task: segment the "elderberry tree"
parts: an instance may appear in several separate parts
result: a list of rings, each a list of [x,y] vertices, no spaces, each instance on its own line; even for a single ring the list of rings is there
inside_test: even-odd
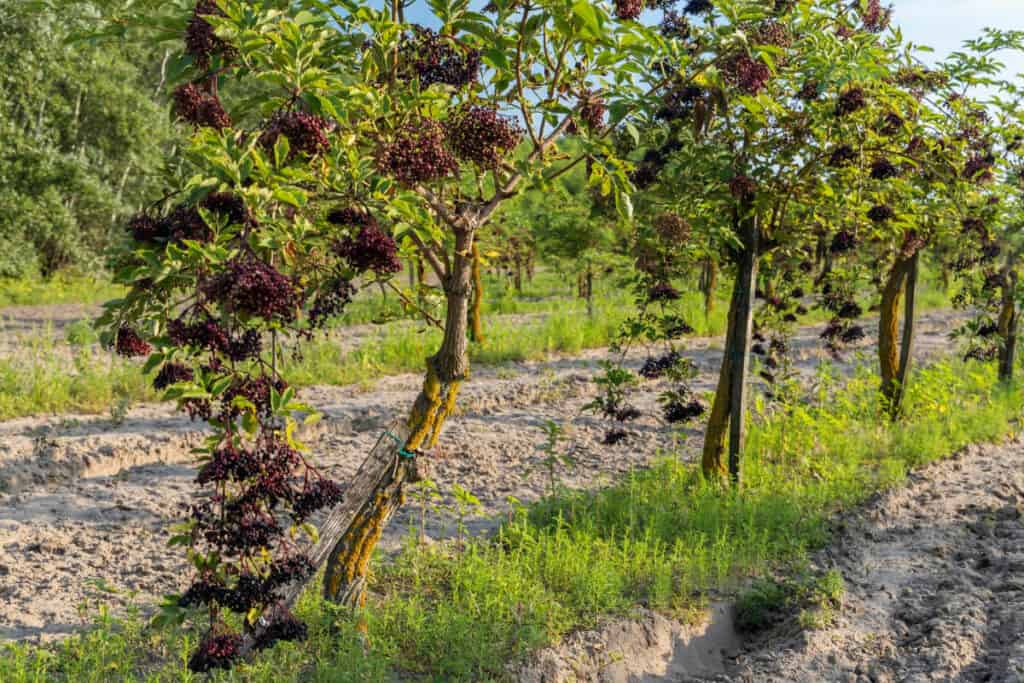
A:
[[[286,609],[315,563],[304,562],[300,531],[316,536],[308,515],[339,500],[340,487],[324,478],[296,438],[299,421],[312,413],[288,386],[279,361],[282,347],[314,332],[344,308],[361,282],[386,281],[399,269],[398,245],[416,251],[440,282],[447,303],[440,349],[426,361],[425,383],[407,418],[388,433],[396,440],[383,459],[376,450],[363,469],[374,474],[363,498],[335,508],[324,523],[333,535],[316,540],[308,557],[327,557],[325,597],[351,606],[362,601],[369,557],[387,521],[404,499],[404,484],[416,476],[416,456],[433,447],[468,375],[467,320],[478,234],[508,200],[529,187],[543,187],[587,161],[587,182],[628,215],[629,164],[617,155],[608,135],[643,106],[663,75],[646,67],[663,48],[661,36],[633,21],[640,7],[625,3],[494,1],[481,14],[462,2],[425,4],[431,27],[408,24],[400,1],[380,9],[354,1],[328,4],[317,0],[140,0],[112,19],[111,31],[169,43],[177,52],[166,69],[173,109],[185,138],[168,174],[165,198],[132,220],[117,278],[130,289],[105,315],[119,350],[132,356],[150,353],[149,368],[159,368],[158,383],[191,414],[211,424],[194,512],[175,540],[187,547],[197,578],[180,602],[208,606],[211,624],[191,663],[197,671],[227,665],[245,648],[303,634]],[[245,642],[220,618],[225,609],[245,612]],[[577,138],[570,155],[560,144],[570,134]]]
[[[952,334],[966,342],[966,358],[985,361],[997,360],[1000,381],[1011,382],[1014,372],[1019,311],[1023,294],[1019,288],[1021,256],[1024,252],[1024,226],[1022,222],[1021,203],[1024,186],[1024,123],[1018,108],[1022,94],[1019,82],[1002,77],[1003,66],[994,56],[1007,50],[1020,50],[1024,42],[1024,32],[987,29],[981,38],[964,42],[964,50],[952,55],[945,65],[951,76],[951,108],[958,112],[963,122],[961,135],[979,141],[966,171],[979,167],[975,191],[966,198],[960,234],[945,251],[960,286],[953,303],[973,311],[972,317]],[[999,93],[993,97],[985,90]]]
[[[662,29],[679,52],[667,57],[664,67],[677,76],[661,92],[661,106],[645,127],[650,140],[641,162],[648,166],[642,204],[644,217],[673,210],[692,226],[690,258],[707,273],[709,260],[734,278],[724,359],[708,423],[702,462],[706,475],[738,478],[744,431],[745,397],[755,316],[754,301],[759,292],[766,302],[756,316],[760,325],[777,328],[758,330],[758,350],[763,352],[765,380],[783,377],[786,325],[792,325],[807,308],[802,300],[809,293],[814,251],[823,238],[817,208],[836,192],[828,168],[835,149],[845,144],[865,146],[862,127],[853,123],[870,98],[896,105],[912,99],[892,80],[889,65],[902,61],[898,36],[885,32],[890,14],[877,3],[851,3],[827,0],[762,3],[726,0],[686,5],[690,18],[667,13]],[[694,74],[689,62],[701,55],[709,66]]]

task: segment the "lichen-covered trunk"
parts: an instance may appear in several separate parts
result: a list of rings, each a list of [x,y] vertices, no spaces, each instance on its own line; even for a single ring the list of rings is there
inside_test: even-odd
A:
[[[725,349],[716,394],[709,417],[702,456],[702,470],[707,478],[722,478],[727,476],[735,483],[739,482],[741,473],[740,462],[745,440],[746,386],[749,367],[754,302],[758,267],[759,229],[756,215],[751,214],[751,207],[746,207],[738,220],[738,235],[744,248],[737,254],[737,275],[731,299]]]
[[[388,522],[405,500],[404,487],[414,476],[414,454],[435,446],[446,420],[454,410],[460,386],[469,374],[468,343],[468,322],[473,270],[473,230],[459,229],[456,233],[456,246],[451,268],[443,284],[447,302],[444,335],[439,351],[428,360],[422,389],[414,403],[403,430],[402,446],[403,458],[399,458],[395,467],[365,496],[365,502],[352,523],[337,540],[325,567],[324,594],[327,599],[348,606],[359,606],[363,600],[369,559]]]
[[[998,375],[1001,382],[1010,383],[1013,379],[1015,359],[1015,350],[1017,338],[1018,317],[1015,303],[1016,273],[1006,272],[1004,276],[1004,282],[1001,291],[1001,298],[1000,313],[998,321],[1000,340]]]
[[[878,348],[881,382],[880,390],[885,408],[893,418],[898,416],[903,393],[902,386],[906,379],[910,356],[910,342],[912,338],[913,322],[913,309],[909,306],[904,325],[903,343],[901,343],[899,331],[900,308],[912,272],[916,275],[916,256],[899,255],[896,259],[890,271],[883,289],[879,314],[879,335]]]

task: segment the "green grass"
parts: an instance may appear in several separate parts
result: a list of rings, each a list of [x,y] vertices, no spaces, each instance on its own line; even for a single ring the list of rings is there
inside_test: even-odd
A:
[[[492,278],[489,298],[484,317],[485,344],[471,347],[472,362],[483,365],[541,359],[553,353],[577,353],[583,349],[606,347],[614,340],[623,321],[635,308],[631,297],[609,277],[597,287],[592,316],[588,315],[585,301],[570,296],[567,284],[550,271],[540,270],[520,295]],[[0,419],[45,413],[75,412],[104,413],[115,403],[157,400],[148,379],[137,372],[138,364],[98,352],[91,346],[98,338],[86,322],[70,324],[64,333],[75,361],[69,369],[66,354],[47,327],[25,337],[22,345],[32,349],[31,353],[0,359]],[[370,381],[385,375],[423,371],[425,359],[435,352],[442,338],[438,330],[407,321],[383,325],[358,348],[343,350],[335,340],[320,338],[301,344],[298,357],[284,360],[285,376],[298,387],[314,384],[345,385]],[[694,327],[694,336],[721,336],[726,328],[728,282],[722,282],[712,315],[706,318],[700,293],[686,290],[676,306],[680,314]],[[401,313],[393,293],[386,303],[378,296],[357,300],[334,330],[342,336],[344,326]],[[932,277],[924,277],[920,297],[921,309],[948,306],[948,298]],[[828,316],[816,308],[803,319],[804,324],[823,322]]]
[[[412,543],[392,563],[379,566],[373,584],[374,597],[360,616],[366,627],[365,642],[352,618],[320,600],[314,586],[303,598],[297,610],[312,625],[308,642],[282,645],[232,672],[212,677],[224,681],[377,681],[398,670],[438,681],[501,680],[506,662],[610,615],[625,615],[640,605],[683,616],[705,604],[710,593],[737,592],[752,578],[804,573],[810,552],[829,541],[829,516],[838,509],[859,503],[874,492],[901,482],[909,469],[946,455],[968,443],[998,439],[1010,430],[1024,408],[1022,391],[998,386],[992,367],[943,361],[917,372],[908,394],[905,420],[895,425],[882,419],[877,398],[877,382],[866,369],[841,382],[823,371],[819,391],[789,410],[752,417],[742,489],[725,491],[702,480],[695,467],[670,456],[606,489],[592,492],[562,492],[519,511],[493,539],[473,539],[461,553],[447,545],[419,547]],[[176,632],[144,628],[136,614],[117,621],[102,613],[95,629],[46,648],[9,644],[0,660],[0,681],[195,680],[183,669],[182,662],[197,633],[190,629]],[[841,577],[825,575],[795,593],[828,609],[842,590]],[[826,624],[830,613],[816,609],[800,617],[807,628]],[[761,601],[769,608],[788,598],[771,594]]]
[[[124,292],[123,287],[113,284],[107,279],[72,273],[61,273],[47,280],[0,278],[0,307],[23,305],[79,304],[98,304],[122,296]]]

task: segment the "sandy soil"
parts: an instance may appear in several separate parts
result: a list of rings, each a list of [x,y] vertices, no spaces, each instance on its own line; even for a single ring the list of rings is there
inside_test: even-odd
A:
[[[79,606],[96,602],[148,605],[187,584],[188,574],[178,550],[165,547],[170,524],[183,515],[195,475],[190,448],[201,436],[199,426],[175,414],[172,405],[147,405],[133,408],[119,425],[95,415],[24,419],[0,423],[0,639],[46,639],[69,633],[83,624]],[[634,402],[646,415],[634,424],[629,440],[612,448],[600,445],[605,425],[580,409],[596,393],[592,379],[606,350],[593,350],[575,356],[477,370],[460,398],[461,414],[450,422],[438,452],[424,462],[427,473],[446,493],[455,482],[477,494],[485,508],[467,524],[472,532],[492,529],[513,496],[525,502],[542,496],[546,479],[538,468],[545,420],[563,422],[579,463],[559,474],[564,484],[589,489],[613,480],[671,448],[691,458],[701,437],[698,429],[672,429],[658,420],[655,399],[660,383],[644,383]],[[324,410],[326,417],[305,440],[339,481],[352,474],[387,422],[406,411],[416,393],[421,378],[407,374],[383,379],[371,387],[315,387],[302,391],[303,398]],[[916,344],[919,357],[929,357],[949,348],[950,313],[923,315]],[[686,343],[684,353],[695,360],[702,372],[694,387],[710,391],[721,355],[718,342],[696,339]],[[799,333],[793,345],[799,368],[810,373],[821,357],[817,328],[806,328]],[[419,511],[408,505],[390,526],[382,547],[392,550],[418,523]],[[440,512],[431,514],[426,532],[436,538],[452,534],[451,518]],[[628,364],[637,369],[647,354],[641,349],[629,354]],[[863,343],[869,351],[872,335]]]
[[[1021,438],[998,445],[971,446],[950,459],[933,464],[911,475],[908,485],[882,494],[860,511],[842,520],[845,528],[817,564],[842,571],[848,590],[837,623],[829,629],[795,633],[784,627],[751,644],[731,663],[728,673],[713,680],[730,681],[829,682],[869,683],[949,681],[1016,683],[1024,679],[1024,442]]]

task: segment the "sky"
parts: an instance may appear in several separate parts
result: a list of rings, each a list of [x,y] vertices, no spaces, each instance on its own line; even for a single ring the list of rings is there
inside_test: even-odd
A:
[[[1024,0],[891,0],[894,7],[894,20],[901,28],[906,39],[917,44],[927,45],[935,49],[934,55],[920,55],[927,62],[938,59],[959,48],[963,40],[979,36],[984,27],[1024,30]],[[999,57],[1006,64],[1009,75],[1024,73],[1024,55],[1006,54]]]

